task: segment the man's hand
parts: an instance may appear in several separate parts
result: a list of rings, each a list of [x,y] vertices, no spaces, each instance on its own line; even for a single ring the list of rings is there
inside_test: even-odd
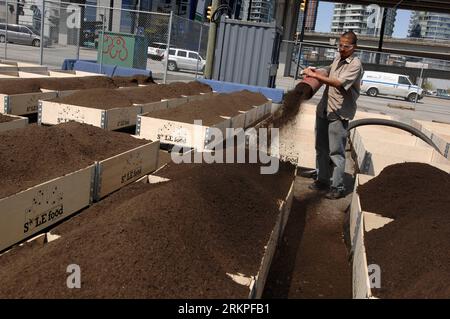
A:
[[[317,72],[317,69],[313,67],[309,67],[302,71],[305,75],[316,79],[322,83],[328,85],[338,88],[341,88],[342,84],[339,80],[335,78],[331,78],[326,75],[326,73]]]
[[[315,68],[311,67],[309,67],[303,70],[303,74],[310,77],[315,77],[316,75]]]

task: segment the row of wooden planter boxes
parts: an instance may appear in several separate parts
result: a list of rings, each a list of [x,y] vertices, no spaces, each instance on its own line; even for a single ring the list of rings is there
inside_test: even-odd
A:
[[[156,118],[151,117],[151,112],[176,107],[184,107],[181,105],[194,100],[205,100],[218,93],[213,92],[197,95],[170,99],[146,104],[142,104],[124,108],[115,108],[106,110],[80,106],[44,101],[39,101],[38,122],[41,124],[54,125],[72,120],[92,125],[109,130],[114,130],[136,125],[136,135],[142,138],[159,141],[164,144],[178,145],[182,147],[195,148],[201,152],[209,141],[210,127]],[[248,128],[273,112],[272,103],[269,99],[266,103],[256,106],[246,111],[239,111],[232,117],[222,116],[222,121],[211,126],[219,129],[225,137],[227,128]]]
[[[0,251],[5,249],[25,239],[74,213],[109,194],[153,171],[157,168],[158,163],[159,141],[154,141],[104,160],[96,162],[88,167],[42,183],[33,187],[10,196],[0,199]]]
[[[140,120],[139,131],[139,137],[156,141],[96,163],[86,168],[41,184],[29,189],[0,200],[0,231],[2,235],[0,241],[0,251],[34,234],[85,207],[95,201],[155,170],[157,166],[158,151],[161,143],[175,143],[169,137],[174,131],[168,131],[165,138],[158,137],[158,131],[169,123],[174,123],[190,132],[196,129],[194,124],[171,121],[146,117],[144,121]],[[271,112],[271,100],[261,105],[253,107],[250,111],[240,113],[233,117],[224,118],[222,122],[214,126],[222,131],[228,128],[245,128],[257,122]],[[173,107],[185,103],[190,99],[198,99],[207,98],[215,93],[209,93],[197,96],[166,100],[148,105],[151,110]],[[207,127],[200,128],[204,135],[199,135],[200,143],[188,137],[183,146],[205,145],[208,141]],[[101,115],[111,110],[102,110],[79,107],[81,110],[94,112],[99,111]],[[68,107],[50,102],[42,102],[51,110],[55,107]],[[46,205],[35,199],[46,197]],[[101,121],[97,121],[97,126],[102,127]],[[44,106],[40,114],[43,119]],[[113,109],[119,112],[124,109]],[[153,140],[150,136],[155,136]]]
[[[26,93],[9,95],[7,94],[0,94],[0,113],[16,115],[22,115],[37,113],[38,103],[39,100],[51,99],[59,96],[63,96],[69,93],[63,93],[66,91],[61,91],[43,90],[43,92]],[[25,67],[19,68],[13,65],[7,65],[3,66],[0,63],[0,78],[8,79],[9,78],[41,78],[45,77],[58,78],[66,78],[94,76],[99,76],[99,74],[79,71],[64,72],[52,71],[48,71],[46,67],[38,68],[32,67],[26,72],[22,70]],[[69,91],[71,94],[73,91]]]
[[[0,113],[6,114],[17,115],[23,115],[34,114],[38,112],[38,106],[40,100],[46,100],[53,99],[57,97],[63,97],[71,94],[79,90],[72,90],[60,91],[41,89],[42,92],[25,93],[17,94],[0,94]],[[71,74],[67,77],[77,77],[94,76],[99,74],[89,74],[81,74],[75,75]],[[43,77],[41,76],[34,76],[37,77]]]
[[[8,117],[13,118],[13,120],[6,122],[4,122],[0,123],[0,132],[3,132],[9,130],[18,128],[22,128],[28,125],[28,118],[14,115],[8,115]]]
[[[116,108],[108,110],[104,110],[86,107],[72,105],[68,105],[45,101],[45,99],[51,99],[57,96],[66,96],[76,91],[73,90],[69,91],[56,91],[41,93],[28,93],[12,95],[0,95],[4,97],[0,101],[0,112],[10,117],[14,117],[15,120],[8,122],[0,123],[0,132],[16,128],[20,128],[28,125],[28,119],[17,114],[27,115],[38,112],[38,122],[41,123],[44,115],[44,120],[43,124],[58,124],[72,120],[93,125],[110,130],[118,129],[136,124],[136,116],[141,113],[146,113],[154,109],[153,103],[138,105],[127,108]],[[198,96],[188,96],[181,98],[175,98],[161,101],[168,107],[175,107],[185,102],[208,97],[208,94],[202,93]],[[39,107],[40,104],[45,107]],[[2,100],[4,105],[1,105]],[[45,114],[42,113],[45,109]]]
[[[42,101],[56,98],[57,97],[63,97],[71,94],[79,90],[55,91],[49,90],[45,90],[45,92],[26,93],[9,95],[5,94],[0,94],[0,113],[6,114],[17,115],[25,115],[37,113],[39,105],[39,101]]]
[[[283,200],[279,203],[279,212],[271,231],[269,239],[264,247],[264,252],[261,259],[259,268],[256,274],[247,274],[247,276],[240,274],[233,275],[227,274],[236,282],[249,288],[247,297],[250,299],[258,299],[262,297],[265,285],[273,258],[279,242],[283,236],[284,230],[289,217],[292,205],[294,193],[294,178],[296,174],[296,169],[292,177],[292,182],[286,195]],[[64,185],[72,184],[75,188],[83,185],[83,180],[86,181],[89,179],[89,172],[93,171],[91,166],[87,168],[68,175]],[[85,193],[84,196],[86,201],[82,202],[82,193],[77,198],[73,198],[72,202],[65,200],[60,207],[64,204],[71,205],[72,210],[78,210],[88,205]],[[136,182],[157,183],[170,181],[168,179],[162,178],[156,175],[145,175]],[[62,218],[59,215],[62,210],[57,208],[40,215],[41,216],[56,216],[58,220]],[[53,236],[48,232],[32,238],[39,239],[46,236],[48,240],[53,240],[59,236]],[[61,188],[61,184],[51,184],[51,189]],[[48,227],[52,222],[45,224],[44,228]],[[80,204],[76,207],[75,200]],[[64,217],[70,215],[64,212]]]

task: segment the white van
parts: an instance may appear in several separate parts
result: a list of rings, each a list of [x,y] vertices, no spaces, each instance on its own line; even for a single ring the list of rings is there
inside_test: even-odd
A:
[[[381,72],[371,71],[365,71],[361,83],[361,91],[370,96],[375,97],[378,95],[387,95],[404,98],[410,102],[414,102],[418,93],[418,100],[423,97],[424,93],[423,89],[417,86],[412,84],[408,76],[399,74]]]

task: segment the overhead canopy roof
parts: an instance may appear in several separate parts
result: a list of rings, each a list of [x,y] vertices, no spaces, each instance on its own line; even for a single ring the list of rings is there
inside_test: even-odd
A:
[[[342,3],[353,4],[360,4],[365,5],[376,4],[383,7],[389,7],[393,8],[420,11],[425,11],[445,13],[450,13],[450,0],[386,0],[339,0],[335,1],[325,0],[323,1],[330,2]]]

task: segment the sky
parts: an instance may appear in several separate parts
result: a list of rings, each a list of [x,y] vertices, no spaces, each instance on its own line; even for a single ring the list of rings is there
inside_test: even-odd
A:
[[[330,2],[326,2],[320,1],[319,4],[318,13],[315,32],[330,32],[331,28],[331,22],[333,14],[334,3]],[[411,12],[412,11],[406,10],[397,10],[397,13],[393,37],[400,38],[406,38],[407,34]]]

